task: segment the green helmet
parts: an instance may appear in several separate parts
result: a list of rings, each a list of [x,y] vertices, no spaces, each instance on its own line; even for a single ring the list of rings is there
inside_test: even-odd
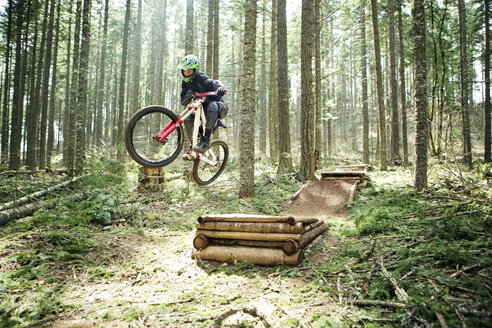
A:
[[[193,79],[197,76],[199,72],[200,64],[199,59],[194,55],[186,55],[180,62],[177,68],[180,69],[183,76],[183,81],[188,82]],[[194,72],[192,75],[186,77],[183,73],[183,70],[188,70],[193,68]]]

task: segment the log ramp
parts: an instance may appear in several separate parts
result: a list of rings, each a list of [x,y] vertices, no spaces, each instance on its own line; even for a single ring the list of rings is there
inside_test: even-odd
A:
[[[327,208],[333,210],[353,200],[358,189],[365,187],[369,178],[367,174],[370,165],[364,165],[338,167],[336,171],[332,172],[325,171],[321,173],[321,181],[310,181],[299,190],[291,199],[290,203],[292,211],[284,216],[273,216],[242,214],[205,215],[198,218],[196,226],[196,232],[193,244],[192,259],[212,260],[220,262],[240,262],[245,261],[261,265],[297,265],[303,261],[305,247],[329,228],[324,222],[323,216],[319,217],[320,208],[312,203],[322,203],[323,209]],[[310,197],[313,190],[312,185],[316,186],[314,199]],[[307,211],[298,211],[304,207]],[[333,204],[332,199],[337,199]]]
[[[315,218],[287,216],[273,216],[238,214],[227,214],[225,215],[206,215],[198,218],[197,229],[193,243],[194,249],[192,253],[192,258],[197,258],[225,262],[245,261],[262,265],[297,265],[304,259],[304,248],[312,241],[328,229],[327,225],[322,220]]]

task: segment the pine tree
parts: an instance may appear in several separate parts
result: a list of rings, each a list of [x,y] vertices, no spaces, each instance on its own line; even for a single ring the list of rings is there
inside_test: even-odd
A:
[[[313,85],[312,80],[312,59],[313,55],[312,50],[312,16],[313,0],[302,0],[302,16],[301,39],[301,83],[302,87],[301,92],[301,156],[299,176],[300,180],[304,182],[307,180],[314,180],[314,122],[312,106],[312,89]]]
[[[380,170],[384,172],[387,168],[386,125],[383,89],[383,83],[381,61],[381,55],[379,35],[377,0],[371,0],[371,7],[373,31],[375,64],[376,78],[377,104],[378,104],[379,132],[380,141],[379,146]]]
[[[279,143],[278,154],[278,174],[283,174],[293,172],[290,136],[289,99],[290,95],[289,86],[288,68],[287,47],[287,34],[286,11],[286,0],[278,0],[277,23],[278,56],[277,67],[278,92],[278,126],[279,130],[278,139]]]
[[[245,10],[244,41],[244,53],[242,87],[243,95],[242,100],[240,142],[240,170],[239,197],[243,198],[247,197],[251,197],[255,195],[254,184],[255,141],[255,132],[254,128],[255,116],[255,93],[256,33],[257,7],[256,0],[247,0]]]
[[[413,16],[414,60],[414,69],[415,81],[414,85],[415,91],[416,134],[415,143],[415,171],[414,188],[419,192],[427,187],[427,152],[428,137],[427,106],[426,81],[427,76],[426,65],[426,24],[424,0],[414,0],[414,4],[412,16]]]

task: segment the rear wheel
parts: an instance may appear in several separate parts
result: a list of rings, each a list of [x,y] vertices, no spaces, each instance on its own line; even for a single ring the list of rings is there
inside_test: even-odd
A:
[[[178,119],[177,115],[170,110],[161,106],[149,106],[138,111],[132,116],[127,125],[125,132],[125,144],[128,152],[132,159],[142,166],[151,167],[161,167],[169,164],[177,157],[181,150],[183,145],[183,131],[182,126],[177,127],[163,142],[157,141],[157,136],[161,130],[170,124],[175,123]]]
[[[223,141],[219,140],[215,140],[211,142],[211,148],[199,156],[199,158],[194,161],[193,167],[192,176],[196,183],[200,185],[206,185],[214,181],[221,174],[224,169],[226,165],[228,160],[229,152],[227,144]]]

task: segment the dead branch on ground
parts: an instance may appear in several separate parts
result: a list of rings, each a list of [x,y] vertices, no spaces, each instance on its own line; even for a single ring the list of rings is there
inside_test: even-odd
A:
[[[31,202],[48,194],[52,192],[66,187],[82,178],[88,176],[86,175],[82,176],[79,176],[51,187],[45,189],[6,203],[0,206],[0,212]]]

